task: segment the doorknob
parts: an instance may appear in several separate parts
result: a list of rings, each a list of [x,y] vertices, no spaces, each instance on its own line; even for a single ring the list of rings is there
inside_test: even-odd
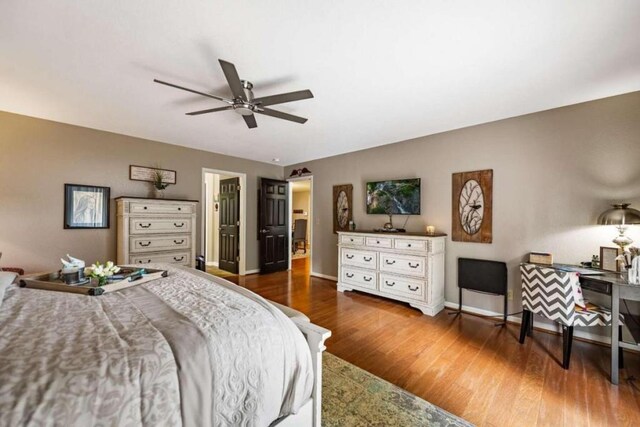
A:
[[[264,234],[268,233],[268,230],[267,229],[263,229],[259,231],[261,232],[260,233]]]

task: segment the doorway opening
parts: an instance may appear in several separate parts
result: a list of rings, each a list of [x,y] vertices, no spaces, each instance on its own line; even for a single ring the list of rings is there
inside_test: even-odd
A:
[[[203,168],[202,179],[201,250],[205,258],[207,272],[220,277],[227,277],[246,274],[246,190],[246,174]]]
[[[292,270],[299,271],[304,270],[308,272],[312,272],[313,228],[313,176],[301,177],[288,179],[289,184],[289,215],[291,227],[291,240],[290,244],[291,252],[289,267]]]

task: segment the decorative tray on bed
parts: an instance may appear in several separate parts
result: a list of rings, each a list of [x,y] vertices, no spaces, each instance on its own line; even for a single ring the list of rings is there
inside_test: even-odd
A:
[[[38,274],[30,276],[23,276],[20,280],[20,287],[66,292],[84,294],[94,296],[98,296],[107,293],[117,291],[152,281],[160,278],[167,277],[167,271],[154,269],[146,269],[126,267],[121,267],[119,273],[113,276],[106,285],[99,286],[92,281],[88,281],[82,284],[71,285],[63,282],[58,271],[50,273]]]

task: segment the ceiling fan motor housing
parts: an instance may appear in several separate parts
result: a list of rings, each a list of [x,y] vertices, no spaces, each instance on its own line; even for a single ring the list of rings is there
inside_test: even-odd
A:
[[[255,98],[252,91],[253,85],[251,82],[245,80],[241,80],[242,86],[246,97],[246,101],[239,99],[234,100],[233,108],[235,112],[241,115],[247,116],[253,114],[254,108],[255,110],[255,105],[252,104]]]

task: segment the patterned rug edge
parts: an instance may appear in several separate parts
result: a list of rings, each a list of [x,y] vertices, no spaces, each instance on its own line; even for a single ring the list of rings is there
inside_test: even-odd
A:
[[[323,426],[329,427],[340,426],[384,426],[388,425],[407,426],[445,426],[466,427],[474,425],[417,396],[330,353],[325,352],[323,359]]]

